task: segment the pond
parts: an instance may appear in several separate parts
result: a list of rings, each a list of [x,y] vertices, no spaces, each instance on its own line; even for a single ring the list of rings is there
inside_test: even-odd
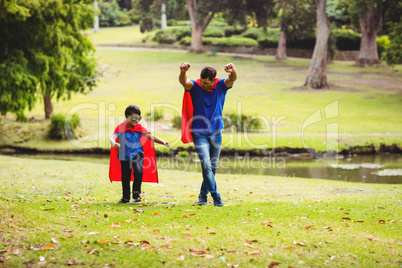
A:
[[[221,156],[218,169],[218,174],[266,175],[286,177],[298,177],[316,179],[324,179],[367,183],[402,184],[402,159],[401,155],[395,154],[381,154],[379,155],[360,155],[349,157],[339,156],[335,159],[322,161],[311,157],[256,157],[247,155],[243,156]],[[186,158],[174,156],[169,157],[165,156],[157,157],[158,169],[164,169],[179,170],[183,172],[192,171],[201,172],[200,162],[197,156],[194,154]],[[86,155],[54,154],[22,154],[8,153],[4,151],[0,151],[0,153],[21,157],[26,157],[40,159],[55,159],[71,161],[80,161],[104,163],[109,163],[109,155]]]

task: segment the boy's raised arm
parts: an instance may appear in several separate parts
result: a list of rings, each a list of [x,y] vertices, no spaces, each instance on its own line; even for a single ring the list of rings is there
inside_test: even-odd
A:
[[[181,83],[185,90],[189,90],[192,88],[193,84],[190,79],[187,78],[187,74],[186,73],[189,69],[191,65],[189,63],[185,62],[180,65],[180,69],[179,82]]]

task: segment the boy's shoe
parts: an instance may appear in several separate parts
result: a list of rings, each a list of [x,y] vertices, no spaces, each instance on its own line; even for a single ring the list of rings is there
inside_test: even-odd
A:
[[[198,197],[199,200],[198,203],[199,206],[207,205],[207,195],[200,194]]]
[[[129,203],[130,201],[126,199],[122,198],[118,203]]]
[[[133,196],[133,198],[132,202],[133,202],[137,203],[142,201],[141,197],[138,195],[137,195]]]
[[[224,205],[222,202],[221,198],[220,197],[216,197],[215,199],[214,197],[214,206],[221,207],[225,206]]]

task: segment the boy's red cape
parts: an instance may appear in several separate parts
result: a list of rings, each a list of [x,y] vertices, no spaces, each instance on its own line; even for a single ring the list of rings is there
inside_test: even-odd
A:
[[[193,105],[190,93],[190,90],[185,90],[184,93],[182,107],[181,129],[181,140],[184,144],[188,143],[193,142],[193,139],[191,133],[192,124],[193,112]],[[209,89],[206,91],[212,92],[212,90],[216,89],[217,83],[218,83],[220,79],[216,77],[213,86]],[[201,84],[200,79],[194,81],[198,86],[202,87]]]
[[[158,183],[158,175],[156,163],[156,159],[154,146],[154,142],[144,136],[142,136],[139,138],[143,148],[144,154],[143,177],[142,182]],[[109,177],[111,182],[116,181],[121,181],[121,164],[118,158],[118,149],[111,147],[110,154]],[[150,133],[140,124],[136,124],[134,128],[132,128],[126,124],[126,120],[117,126],[113,134],[128,132]],[[135,180],[131,172],[131,181]],[[116,141],[118,143],[118,137]]]

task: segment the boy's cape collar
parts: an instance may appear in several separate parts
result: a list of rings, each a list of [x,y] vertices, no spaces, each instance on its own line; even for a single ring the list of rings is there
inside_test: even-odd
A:
[[[213,86],[209,89],[204,91],[206,91],[211,92],[216,89],[217,83],[219,82],[219,78],[215,78],[215,79]],[[194,81],[198,86],[202,88],[202,87],[200,79],[198,79]]]
[[[143,149],[144,153],[143,176],[142,182],[158,183],[158,175],[156,163],[156,159],[154,146],[154,142],[147,138],[141,135],[140,139]],[[116,181],[121,181],[121,164],[118,158],[118,149],[111,147],[110,152],[109,178],[111,182]],[[141,124],[136,124],[133,128],[127,125],[126,120],[117,126],[113,134],[123,133],[128,132],[135,132],[149,134],[150,132],[144,128]],[[132,172],[131,173],[131,181],[135,180],[134,179]],[[119,136],[116,141],[117,143],[119,140]]]

